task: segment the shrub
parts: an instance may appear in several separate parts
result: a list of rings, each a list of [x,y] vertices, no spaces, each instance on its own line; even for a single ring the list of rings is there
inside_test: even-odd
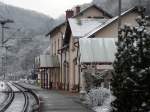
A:
[[[97,88],[91,89],[87,95],[86,99],[86,103],[91,106],[93,107],[96,106],[102,106],[107,99],[110,98],[111,93],[110,92],[108,89],[104,88],[100,87],[102,88]]]

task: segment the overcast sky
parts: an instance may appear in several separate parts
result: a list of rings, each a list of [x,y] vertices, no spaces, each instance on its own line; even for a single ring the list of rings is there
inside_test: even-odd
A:
[[[41,12],[48,15],[54,17],[52,18],[56,18],[58,17],[62,14],[68,9],[73,7],[73,6],[85,3],[89,3],[93,0],[0,0],[2,2],[16,6],[21,7],[27,9],[35,10],[36,11]]]

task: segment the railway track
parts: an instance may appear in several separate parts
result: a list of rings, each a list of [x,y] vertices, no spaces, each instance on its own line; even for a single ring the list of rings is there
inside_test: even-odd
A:
[[[28,112],[29,100],[28,93],[24,92],[27,91],[23,88],[21,88],[21,86],[16,85],[18,84],[12,83],[16,88],[18,88],[23,95],[25,100],[24,103],[23,108],[21,112]]]
[[[30,94],[35,100],[34,104],[32,104],[32,112],[39,112],[40,110],[40,103],[39,98],[34,91],[21,85],[17,83],[14,83],[19,86],[25,90],[26,90],[26,92]],[[31,111],[31,110],[30,109],[30,111]]]
[[[24,87],[16,83],[7,83],[6,86],[7,84],[7,88],[10,90],[5,94],[8,94],[8,96],[5,101],[5,103],[4,101],[1,105],[0,103],[0,112],[39,112],[39,107],[40,103],[37,95],[30,89]],[[33,105],[30,100],[31,100],[31,96],[33,101],[33,98],[35,102]]]
[[[9,94],[8,95],[5,100],[1,105],[0,103],[0,112],[5,112],[5,111],[11,104],[14,98],[14,93],[11,87],[7,84],[6,84],[8,89],[8,93],[5,94]]]

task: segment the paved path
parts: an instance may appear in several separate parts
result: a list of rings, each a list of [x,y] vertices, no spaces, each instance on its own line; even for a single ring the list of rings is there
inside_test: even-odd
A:
[[[93,111],[89,109],[82,105],[79,101],[79,97],[77,95],[69,93],[70,92],[59,91],[53,90],[37,89],[39,96],[40,94],[41,100],[41,112],[93,112]],[[36,89],[35,87],[34,89]]]
[[[91,110],[87,109],[80,104],[80,103],[76,101],[77,99],[72,96],[71,97],[68,93],[67,95],[60,93],[62,92],[56,91],[49,91],[45,90],[41,92],[39,92],[43,100],[42,111],[43,112],[92,112]]]

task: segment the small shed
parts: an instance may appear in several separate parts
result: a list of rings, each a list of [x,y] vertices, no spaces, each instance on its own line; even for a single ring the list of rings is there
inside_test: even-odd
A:
[[[103,77],[103,82],[102,80],[101,85],[102,83],[107,86],[104,87],[108,88],[112,77],[112,74],[110,74],[113,69],[112,64],[115,58],[116,48],[115,42],[117,41],[117,38],[104,38],[100,37],[102,38],[80,38],[79,41],[79,51],[78,55],[80,66],[81,73],[80,71],[82,83],[82,88],[85,88],[85,84],[84,83],[86,79],[85,76],[87,74],[91,74],[91,76],[98,73],[99,74]],[[109,72],[103,72],[107,70]]]

